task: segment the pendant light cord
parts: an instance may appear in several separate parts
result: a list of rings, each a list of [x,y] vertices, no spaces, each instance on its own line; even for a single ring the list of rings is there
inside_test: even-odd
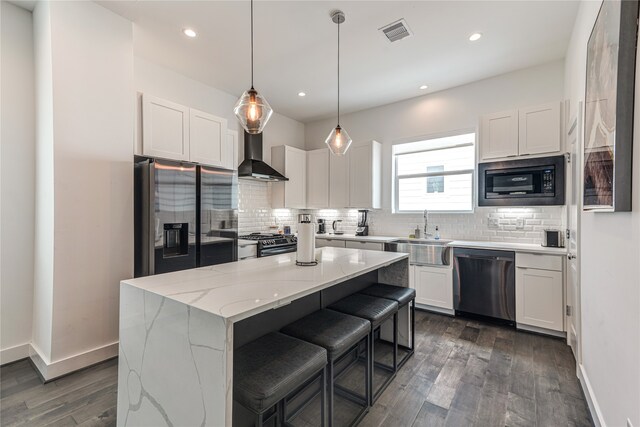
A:
[[[338,94],[337,105],[337,126],[339,126],[340,118],[340,20],[338,20],[338,38],[337,61],[337,90]]]
[[[254,21],[253,16],[253,0],[251,0],[250,4],[251,14],[250,12],[251,20],[251,32],[250,30],[251,36],[251,87],[253,90],[254,86],[254,32],[253,25]]]

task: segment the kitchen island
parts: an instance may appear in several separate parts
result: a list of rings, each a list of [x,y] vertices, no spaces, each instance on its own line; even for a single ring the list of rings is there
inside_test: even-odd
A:
[[[322,248],[317,250],[318,265],[310,267],[295,266],[295,253],[291,253],[122,281],[120,295],[120,340],[118,382],[118,426],[161,425],[231,426],[233,418],[233,349],[362,289],[376,282],[409,287],[409,267],[407,254],[340,248]],[[410,330],[408,309],[399,313],[399,343],[407,345]],[[391,335],[388,327],[383,333],[383,338]]]

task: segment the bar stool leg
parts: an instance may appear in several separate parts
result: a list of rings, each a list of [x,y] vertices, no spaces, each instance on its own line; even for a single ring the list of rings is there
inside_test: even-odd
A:
[[[277,409],[276,420],[276,425],[286,425],[285,410],[285,406],[284,399],[277,403],[276,411]]]
[[[415,300],[414,298],[411,302],[411,332],[412,330],[411,337],[411,348],[412,352],[414,352],[416,347],[415,342],[415,329],[416,325],[415,316]]]
[[[328,391],[327,389],[328,397],[328,425],[331,426],[333,425],[334,405],[334,371],[333,360],[330,360],[327,365],[327,376],[325,384],[328,384]]]
[[[327,414],[327,380],[329,380],[333,386],[332,376],[327,378],[327,366],[323,370],[321,378],[322,393],[321,396],[321,424],[323,427],[331,424],[333,416],[333,406],[331,406],[330,412],[331,413]],[[327,417],[329,417],[329,423],[327,423]],[[332,365],[334,363],[328,362]],[[333,405],[333,402],[330,403]]]
[[[370,338],[371,335],[369,334],[366,341],[366,357],[365,380],[365,399],[368,407],[372,406],[372,373],[369,368],[372,366],[371,361],[372,357],[370,351],[371,347]]]
[[[398,352],[398,313],[396,312],[393,317],[393,348],[394,346],[393,353],[393,367],[394,373],[397,372],[398,368],[397,358]]]
[[[374,338],[375,331],[372,327],[372,331],[369,335],[368,357],[368,361],[369,393],[369,406],[373,406],[374,392],[374,365],[375,361],[374,348],[374,343],[375,339]]]

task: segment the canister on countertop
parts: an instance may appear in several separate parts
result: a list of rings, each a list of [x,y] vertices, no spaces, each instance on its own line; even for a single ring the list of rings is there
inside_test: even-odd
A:
[[[315,256],[315,225],[312,221],[312,216],[309,214],[298,214],[298,230],[297,243],[296,264],[302,266],[309,266],[318,265]]]

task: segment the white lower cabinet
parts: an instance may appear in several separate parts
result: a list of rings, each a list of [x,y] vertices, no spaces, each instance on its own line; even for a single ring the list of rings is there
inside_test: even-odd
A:
[[[320,248],[321,247],[334,247],[345,248],[345,241],[343,240],[330,239],[320,238],[316,238],[316,247]]]
[[[384,251],[384,244],[382,243],[362,241],[349,241],[349,240],[345,242],[345,248],[350,248],[368,250]]]
[[[257,245],[255,244],[239,244],[238,247],[238,260],[257,258]]]
[[[524,325],[556,331],[564,331],[564,321],[563,278],[561,258],[554,256],[534,256],[526,254],[516,254],[516,321],[518,325]],[[535,268],[539,266],[545,268]]]
[[[434,267],[414,265],[410,267],[411,271],[411,285],[416,291],[416,303],[441,308],[453,310],[453,291],[452,268],[448,267]]]

